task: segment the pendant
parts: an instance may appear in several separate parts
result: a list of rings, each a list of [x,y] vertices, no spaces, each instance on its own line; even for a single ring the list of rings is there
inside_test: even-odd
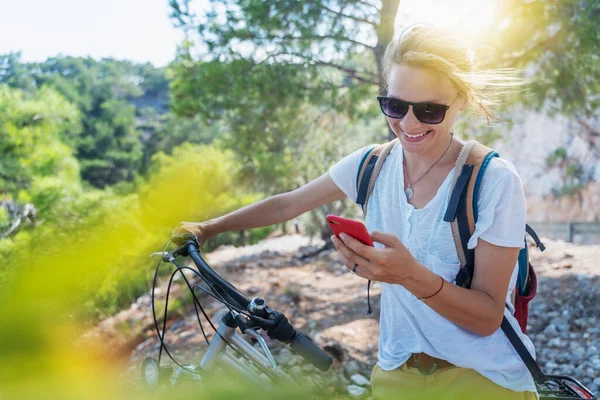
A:
[[[409,186],[404,190],[407,200],[409,200],[413,197],[414,193],[414,191],[411,186]]]

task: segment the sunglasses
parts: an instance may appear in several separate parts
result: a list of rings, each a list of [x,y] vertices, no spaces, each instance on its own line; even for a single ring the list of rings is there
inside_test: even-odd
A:
[[[439,124],[444,120],[446,112],[454,102],[456,98],[449,107],[443,104],[429,103],[417,103],[409,102],[395,98],[384,96],[377,96],[382,112],[387,116],[391,118],[400,119],[406,115],[409,109],[409,106],[412,106],[414,115],[420,122],[428,124]]]

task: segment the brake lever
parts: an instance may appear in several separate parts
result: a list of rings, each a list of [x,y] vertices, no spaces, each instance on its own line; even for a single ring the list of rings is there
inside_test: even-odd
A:
[[[164,252],[154,252],[149,255],[150,259],[151,257],[160,256],[163,262],[172,262],[175,258],[170,254],[172,253]]]
[[[286,317],[282,313],[278,312],[267,307],[264,311],[265,311],[269,318],[265,318],[252,314],[249,315],[250,319],[257,324],[263,329],[268,330],[274,327],[278,324],[282,317]]]

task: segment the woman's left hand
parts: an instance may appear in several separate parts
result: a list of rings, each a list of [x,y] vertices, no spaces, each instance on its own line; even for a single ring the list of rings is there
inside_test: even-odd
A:
[[[384,248],[376,248],[366,245],[346,234],[341,234],[339,238],[332,236],[333,243],[340,254],[343,262],[351,271],[356,263],[358,265],[355,272],[357,275],[366,279],[394,284],[401,284],[415,275],[420,265],[420,264],[396,236],[392,234],[377,232],[372,232],[371,237],[374,242],[378,242],[384,245]]]

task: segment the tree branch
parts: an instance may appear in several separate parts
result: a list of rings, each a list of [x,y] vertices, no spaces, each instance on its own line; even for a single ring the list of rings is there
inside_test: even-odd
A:
[[[370,50],[374,50],[374,47],[364,43],[349,38],[341,37],[333,35],[312,35],[296,36],[292,35],[274,36],[267,36],[249,35],[246,37],[250,39],[263,40],[319,40],[330,39],[338,41],[343,41],[347,42],[364,47]]]
[[[365,23],[371,25],[376,28],[379,26],[376,22],[366,19],[361,18],[346,14],[340,11],[336,11],[326,6],[322,5],[320,7],[325,10],[336,15],[341,17],[350,19],[358,22]]]
[[[510,56],[503,59],[497,60],[493,60],[487,63],[482,67],[487,68],[493,67],[497,62],[502,62],[506,66],[511,67],[521,62],[531,58],[531,52],[535,51],[539,51],[540,48],[555,53],[557,43],[559,39],[558,36],[560,31],[554,34],[554,35],[535,43],[535,44],[522,51],[518,54],[514,56]]]
[[[261,64],[265,62],[270,59],[273,59],[279,56],[286,56],[297,57],[306,61],[307,62],[311,62],[318,65],[327,66],[340,70],[347,73],[354,78],[364,83],[373,84],[378,82],[378,76],[372,72],[364,71],[360,71],[347,67],[342,66],[334,63],[314,59],[303,55],[285,51],[270,52],[266,58],[259,62]],[[365,75],[370,76],[365,78]],[[294,62],[289,64],[295,64]]]
[[[366,78],[358,75],[359,73],[362,74],[362,72],[336,64],[330,62],[320,61],[316,60],[318,61],[314,61],[316,65],[328,66],[348,73],[351,77],[356,79],[361,82],[371,84],[378,85],[378,80],[376,75],[372,74],[372,79]]]
[[[377,13],[379,13],[381,10],[376,6],[366,1],[360,0],[351,0],[350,3],[360,4],[368,7],[375,11]]]
[[[584,128],[585,128],[588,134],[592,136],[599,137],[600,137],[600,131],[597,130],[588,123],[585,121],[579,118],[577,118],[577,122]]]

